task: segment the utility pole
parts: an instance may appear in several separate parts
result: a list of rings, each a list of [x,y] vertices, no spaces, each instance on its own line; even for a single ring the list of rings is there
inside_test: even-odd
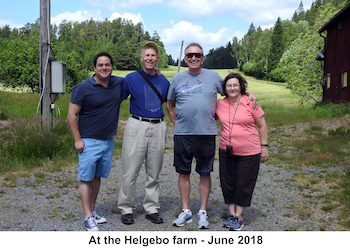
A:
[[[42,128],[45,126],[49,128],[52,126],[52,120],[51,97],[51,71],[50,50],[51,46],[50,41],[51,32],[50,34],[50,0],[40,0],[40,33],[39,52],[40,58],[39,69],[40,77],[39,81],[40,93],[40,102],[41,118],[41,122]]]
[[[177,73],[181,72],[180,71],[181,63],[181,59],[182,55],[183,45],[184,41],[182,41],[180,51],[180,56],[178,62],[178,68]]]

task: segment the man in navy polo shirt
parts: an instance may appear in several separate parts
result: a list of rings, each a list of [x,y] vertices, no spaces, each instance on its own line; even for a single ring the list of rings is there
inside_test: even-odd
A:
[[[94,56],[93,60],[95,73],[92,77],[87,79],[74,87],[72,91],[68,113],[68,122],[75,141],[75,147],[78,152],[79,160],[78,170],[79,188],[80,197],[84,214],[84,224],[87,231],[99,231],[97,224],[107,222],[106,218],[99,216],[95,210],[95,205],[100,186],[100,177],[107,178],[111,169],[111,164],[114,147],[114,141],[113,137],[116,133],[118,124],[119,112],[121,100],[121,90],[123,81],[123,77],[112,76],[113,66],[113,61],[111,56],[107,52],[102,52]]]

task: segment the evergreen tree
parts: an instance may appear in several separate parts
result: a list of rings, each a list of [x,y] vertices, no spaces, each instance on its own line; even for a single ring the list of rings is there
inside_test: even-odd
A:
[[[10,39],[11,34],[11,30],[9,25],[5,25],[2,29],[0,26],[0,38]]]
[[[271,45],[271,39],[270,41],[271,34],[271,30],[267,29],[265,29],[265,30],[261,32],[260,36],[254,51],[254,55],[255,61],[257,65],[257,71],[255,76],[258,78],[263,78],[267,72],[268,68],[268,62],[269,58],[268,57]]]
[[[135,65],[134,64],[132,68],[129,68],[132,61],[132,52],[130,48],[127,43],[127,37],[123,35],[119,37],[118,42],[116,45],[116,47],[115,51],[111,55],[114,59],[116,67],[119,70],[124,70],[129,69],[134,70],[140,67]]]
[[[283,40],[283,29],[281,21],[279,17],[278,18],[273,29],[271,36],[271,45],[268,57],[268,67],[267,71],[270,72],[274,69],[275,69],[280,59],[284,52],[284,46],[285,44]]]
[[[304,20],[305,16],[305,12],[304,7],[302,1],[301,1],[297,10],[296,9],[297,19],[296,21],[303,20]]]
[[[173,59],[171,54],[169,54],[168,57],[168,65],[172,65],[175,66],[176,64],[175,65],[175,60]]]
[[[236,62],[234,67],[239,67],[242,63],[242,61],[240,57],[239,58],[240,53],[239,53],[241,45],[240,46],[240,41],[236,38],[238,37],[234,37],[233,40],[232,45],[232,49],[231,56],[234,58],[235,62]]]
[[[241,53],[240,57],[242,58],[244,63],[246,63],[250,60],[253,55],[257,40],[257,33],[254,24],[252,23],[249,28],[248,32],[243,38],[241,42],[241,48],[240,53]]]
[[[226,47],[221,46],[221,47],[215,49],[211,49],[207,55],[205,57],[205,61],[204,59],[203,66],[204,68],[215,69],[232,69],[236,67],[237,63],[236,64],[236,60],[232,55],[232,44],[229,42],[226,46]]]

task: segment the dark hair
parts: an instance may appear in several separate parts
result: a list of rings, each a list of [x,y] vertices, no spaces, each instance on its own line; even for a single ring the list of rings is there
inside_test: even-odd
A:
[[[96,54],[93,59],[93,63],[94,67],[96,67],[97,61],[99,57],[104,56],[108,57],[110,59],[112,67],[113,67],[113,61],[112,57],[109,53],[105,52],[101,52],[97,54]]]
[[[245,94],[247,89],[247,85],[248,85],[244,77],[243,77],[238,73],[230,73],[230,74],[226,76],[226,77],[222,83],[223,91],[224,95],[227,96],[226,88],[226,84],[229,79],[233,78],[237,78],[240,84],[241,94],[243,95]]]

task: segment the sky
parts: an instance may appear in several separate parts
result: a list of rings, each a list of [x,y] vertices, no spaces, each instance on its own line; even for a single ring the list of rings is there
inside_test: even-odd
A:
[[[241,39],[247,33],[252,22],[256,28],[260,27],[264,29],[273,27],[279,16],[283,20],[290,20],[299,6],[301,0],[174,0],[51,0],[51,6],[50,10],[51,22],[59,25],[63,20],[82,22],[91,18],[96,21],[112,20],[120,17],[130,20],[135,24],[142,22],[145,30],[152,36],[155,31],[159,34],[164,45],[166,53],[172,55],[173,59],[179,58],[181,43],[184,42],[184,49],[190,42],[197,42],[201,44],[204,50],[204,54],[208,54],[210,49],[225,46],[235,38]],[[13,1],[2,1],[0,11],[0,28],[8,24],[11,29],[24,27],[27,23],[34,23],[40,16],[40,0],[15,0]],[[302,0],[305,12],[310,8],[313,0]]]

